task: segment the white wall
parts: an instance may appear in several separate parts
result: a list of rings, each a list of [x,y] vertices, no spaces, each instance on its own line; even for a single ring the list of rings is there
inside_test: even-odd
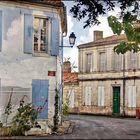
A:
[[[32,91],[31,93],[32,85],[32,79],[48,79],[49,81],[49,97],[48,102],[49,100],[48,108],[49,106],[48,116],[50,119],[53,115],[54,109],[54,101],[55,91],[57,80],[61,81],[59,80],[61,79],[55,78],[58,76],[48,76],[48,71],[57,71],[57,75],[61,74],[60,73],[60,68],[59,62],[55,56],[46,55],[42,57],[33,56],[32,54],[25,54],[23,53],[24,31],[24,13],[29,14],[45,16],[48,15],[51,17],[58,17],[58,15],[54,9],[48,9],[48,13],[46,8],[41,8],[35,7],[35,10],[31,10],[34,9],[28,5],[28,9],[25,5],[14,5],[1,2],[0,3],[0,10],[2,11],[3,15],[3,22],[2,20],[3,28],[3,35],[2,50],[0,53],[0,71],[1,87],[6,86],[19,86],[23,88],[29,88],[29,93],[28,91],[29,96],[28,100],[31,101],[31,97]],[[7,97],[1,93],[0,100],[0,105],[1,105],[7,101]],[[17,100],[20,100],[22,96],[22,93],[20,97],[15,95],[16,96],[12,98],[17,98]],[[42,11],[39,10],[44,9],[45,11],[46,12]],[[2,112],[0,110],[0,116]]]

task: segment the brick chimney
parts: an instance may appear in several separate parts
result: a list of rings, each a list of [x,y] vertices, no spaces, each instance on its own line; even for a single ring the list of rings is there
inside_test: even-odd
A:
[[[103,37],[103,31],[94,31],[93,35],[94,39],[93,37],[94,41],[104,38]]]
[[[71,73],[71,62],[69,61],[65,61],[63,67],[64,65],[63,70],[63,72],[70,73]]]

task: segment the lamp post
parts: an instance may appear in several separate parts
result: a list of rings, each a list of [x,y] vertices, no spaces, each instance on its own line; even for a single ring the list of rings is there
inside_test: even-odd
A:
[[[65,46],[63,45],[58,47],[61,47],[61,54],[62,52],[61,57],[62,57],[61,60],[62,61],[61,66],[61,89],[60,102],[60,109],[61,121],[61,125],[62,123],[63,109],[63,87],[64,83],[63,78],[63,48],[66,47],[71,47],[72,48],[73,47],[75,43],[76,37],[74,33],[75,32],[72,32],[69,37],[69,42],[70,46]]]

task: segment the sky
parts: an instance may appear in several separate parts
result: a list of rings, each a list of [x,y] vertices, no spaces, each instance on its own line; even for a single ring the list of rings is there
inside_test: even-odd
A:
[[[66,37],[64,37],[64,46],[66,45],[67,46],[69,45],[69,41],[68,41],[70,33],[73,32],[74,32],[76,36],[76,40],[75,44],[73,48],[66,48],[64,47],[64,61],[70,58],[70,60],[73,66],[76,66],[77,68],[72,68],[72,71],[78,71],[78,52],[77,46],[81,44],[87,43],[93,41],[93,31],[96,30],[103,31],[103,37],[105,37],[113,35],[113,33],[111,29],[108,25],[107,19],[107,15],[117,15],[119,11],[119,8],[116,8],[115,11],[110,12],[105,16],[100,16],[99,18],[99,22],[100,20],[101,24],[90,27],[85,28],[85,29],[83,28],[84,24],[84,20],[80,21],[79,21],[72,17],[71,13],[69,11],[72,6],[74,3],[74,1],[64,1],[65,6],[66,4],[67,12],[67,22],[68,32]]]

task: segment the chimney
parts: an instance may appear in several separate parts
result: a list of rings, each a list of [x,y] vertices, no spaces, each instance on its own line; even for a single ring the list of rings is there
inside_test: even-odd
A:
[[[64,65],[63,70],[63,72],[70,73],[71,73],[71,62],[69,61],[65,61],[63,67]]]
[[[94,31],[94,41],[98,40],[103,38],[103,31]]]

